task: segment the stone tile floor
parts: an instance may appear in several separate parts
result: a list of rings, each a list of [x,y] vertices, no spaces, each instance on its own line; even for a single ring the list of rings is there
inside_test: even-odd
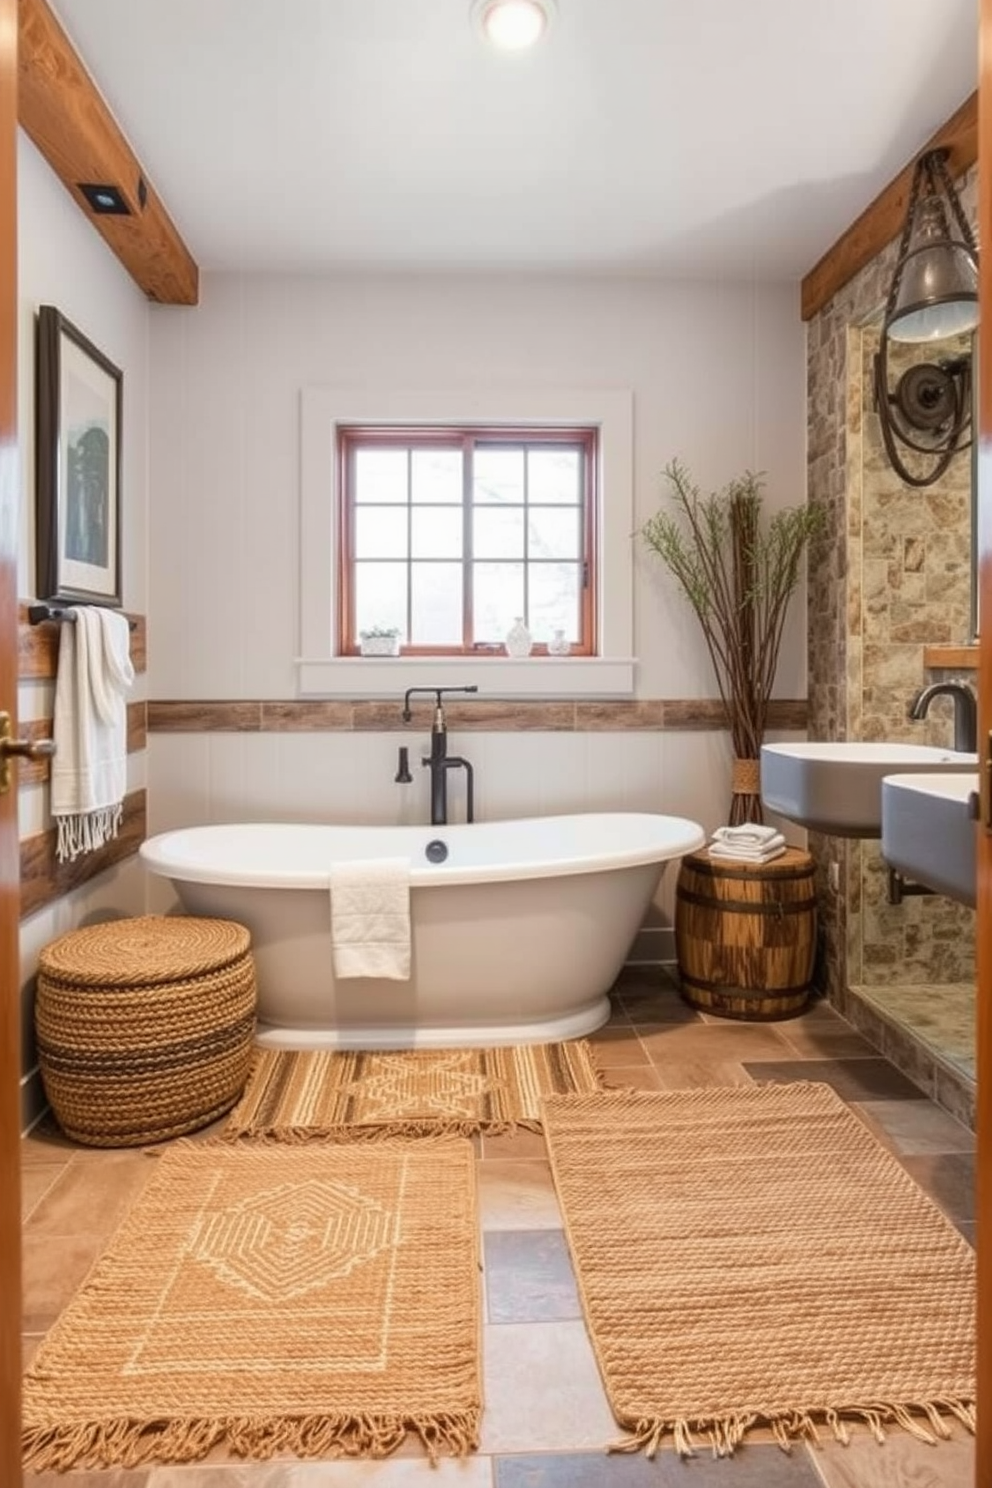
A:
[[[205,1464],[26,1475],[27,1488],[417,1488],[692,1488],[973,1488],[974,1450],[966,1432],[934,1448],[893,1430],[883,1445],[859,1432],[847,1448],[831,1440],[785,1453],[760,1433],[729,1460],[714,1461],[705,1451],[684,1462],[668,1449],[651,1461],[640,1455],[604,1454],[603,1447],[619,1435],[606,1402],[586,1334],[541,1136],[524,1134],[477,1141],[485,1289],[484,1383],[486,1404],[479,1454],[464,1462],[445,1460],[433,1471],[415,1445],[384,1461],[240,1463],[215,1452]],[[931,1102],[830,1009],[819,1003],[798,1018],[775,1024],[740,1024],[697,1013],[684,1004],[669,981],[646,975],[618,986],[611,1022],[592,1039],[610,1083],[655,1089],[714,1083],[813,1078],[831,1084],[968,1238],[973,1240],[974,1139],[972,1133]],[[140,1153],[73,1147],[49,1124],[23,1142],[24,1342],[26,1359],[69,1299],[150,1173],[149,1160]]]

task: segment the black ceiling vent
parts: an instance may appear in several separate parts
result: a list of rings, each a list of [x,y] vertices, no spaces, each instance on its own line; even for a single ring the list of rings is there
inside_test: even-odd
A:
[[[94,213],[102,215],[130,215],[130,208],[119,190],[116,186],[104,184],[78,183],[78,188],[85,197]]]

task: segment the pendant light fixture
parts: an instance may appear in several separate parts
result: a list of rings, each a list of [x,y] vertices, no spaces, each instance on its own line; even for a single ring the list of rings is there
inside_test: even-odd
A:
[[[536,44],[547,32],[555,17],[555,0],[475,0],[472,9],[472,19],[480,33],[487,42],[501,50],[524,50]]]
[[[875,358],[875,402],[888,459],[902,480],[914,488],[931,484],[945,472],[954,453],[970,444],[972,387],[970,354],[958,351],[937,361],[914,364],[904,371],[890,392],[888,371],[889,343],[928,345],[968,334],[978,328],[978,247],[947,169],[948,150],[936,149],[923,154],[915,163],[908,208],[884,312],[879,350]],[[925,470],[908,468],[897,444],[933,461]]]

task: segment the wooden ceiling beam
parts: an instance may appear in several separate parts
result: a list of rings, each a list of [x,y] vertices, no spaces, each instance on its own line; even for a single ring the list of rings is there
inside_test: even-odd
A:
[[[885,248],[901,231],[907,210],[916,156],[901,170],[801,281],[801,311],[803,320],[808,320],[827,304],[833,295]],[[975,163],[978,157],[978,112],[976,92],[945,122],[919,153],[942,147],[949,149],[948,168],[952,178],[957,178]]]
[[[149,299],[162,303],[192,305],[198,302],[198,267],[66,33],[45,0],[18,0],[18,121],[82,210]],[[79,189],[81,184],[114,185],[129,209],[127,214],[98,213]]]

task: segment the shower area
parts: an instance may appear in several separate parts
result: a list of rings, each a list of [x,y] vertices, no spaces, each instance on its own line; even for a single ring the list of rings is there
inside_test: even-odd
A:
[[[880,319],[894,251],[892,245],[833,298],[809,324],[809,494],[827,512],[827,534],[811,555],[809,589],[809,731],[812,738],[898,741],[951,747],[954,734],[951,699],[936,699],[924,721],[909,718],[911,702],[924,685],[939,680],[977,681],[974,640],[972,450],[957,453],[936,483],[917,489],[904,484],[887,459],[874,403],[872,376]],[[974,1123],[975,1072],[974,1027],[974,910],[936,894],[911,894],[891,903],[889,873],[878,842],[813,835],[809,844],[817,862],[824,988],[834,1005],[928,1094],[969,1125]],[[974,217],[974,173],[966,178],[961,199]]]

